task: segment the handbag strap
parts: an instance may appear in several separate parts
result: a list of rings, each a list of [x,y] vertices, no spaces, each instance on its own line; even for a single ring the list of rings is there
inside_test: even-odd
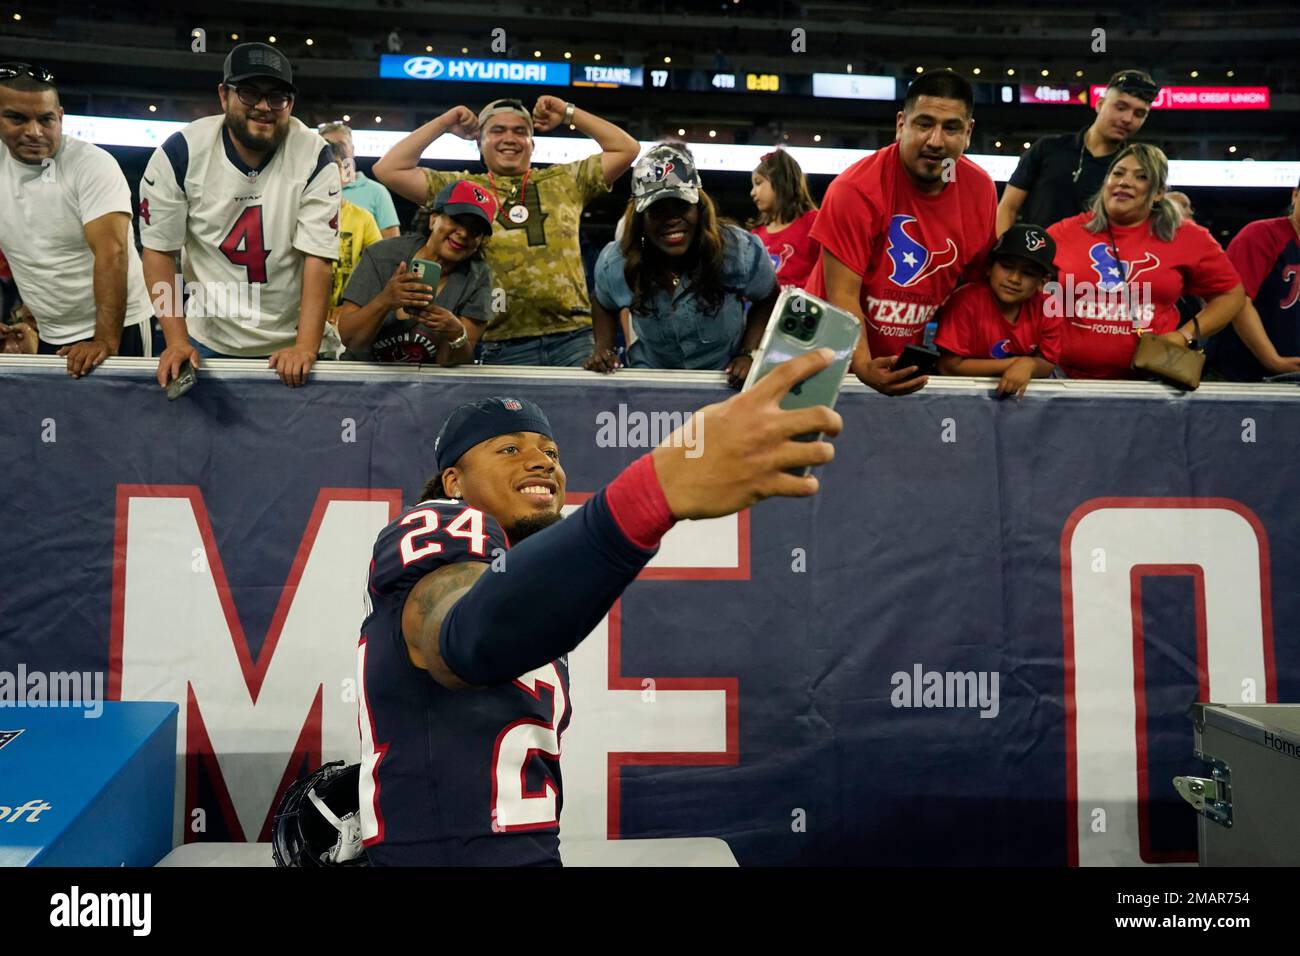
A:
[[[1198,316],[1193,314],[1192,319],[1194,326],[1194,340],[1189,344],[1189,348],[1198,349],[1202,348],[1201,335]]]

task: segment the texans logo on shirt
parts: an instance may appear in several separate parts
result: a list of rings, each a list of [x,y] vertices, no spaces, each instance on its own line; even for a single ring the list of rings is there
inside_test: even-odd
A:
[[[1008,337],[993,344],[990,354],[993,359],[1004,359],[1012,356],[1011,345],[1011,341]]]
[[[1159,266],[1161,261],[1156,255],[1148,251],[1140,262],[1118,261],[1106,242],[1098,242],[1089,249],[1092,267],[1098,278],[1097,287],[1104,291],[1115,291],[1137,278],[1138,276]]]
[[[794,250],[793,246],[788,243],[784,243],[780,253],[773,252],[769,250],[769,255],[775,270],[779,273],[793,254]]]
[[[932,252],[908,233],[905,227],[917,221],[915,216],[896,214],[891,219],[888,235],[889,243],[886,250],[893,266],[889,279],[896,285],[906,288],[917,284],[931,275],[956,263],[958,258],[958,249],[951,237],[947,238],[946,248],[938,252]]]

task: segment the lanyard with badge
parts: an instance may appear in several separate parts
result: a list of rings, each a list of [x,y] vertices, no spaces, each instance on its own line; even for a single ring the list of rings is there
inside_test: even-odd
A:
[[[526,223],[530,213],[524,204],[529,177],[531,173],[531,168],[525,172],[517,192],[511,191],[512,204],[508,210],[507,217],[512,223],[519,224]],[[505,205],[502,201],[492,173],[489,171],[488,175],[489,183],[500,208]]]

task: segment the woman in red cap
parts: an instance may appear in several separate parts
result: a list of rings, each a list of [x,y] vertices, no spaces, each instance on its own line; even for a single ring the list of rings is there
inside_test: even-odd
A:
[[[497,204],[489,191],[466,179],[447,185],[433,201],[428,236],[397,236],[368,246],[343,292],[338,323],[340,337],[347,348],[344,359],[452,366],[472,362],[476,345],[492,313],[492,274],[483,257],[483,246],[492,229]],[[409,269],[412,258],[436,262],[442,267],[436,289],[426,284]]]

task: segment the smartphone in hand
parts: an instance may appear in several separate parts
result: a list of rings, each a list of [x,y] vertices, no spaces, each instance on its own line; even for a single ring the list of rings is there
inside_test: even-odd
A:
[[[894,369],[899,370],[916,365],[917,371],[908,377],[905,381],[921,376],[933,374],[936,370],[941,355],[937,350],[916,345],[907,345],[895,362]]]
[[[197,370],[188,359],[181,366],[177,376],[166,385],[166,396],[169,401],[173,401],[184,395],[193,388],[197,381]]]
[[[778,298],[742,391],[750,388],[775,367],[788,360],[818,348],[830,348],[836,355],[831,365],[795,386],[781,400],[781,408],[794,409],[823,405],[833,408],[860,336],[861,325],[855,316],[797,288],[786,288]],[[823,437],[819,432],[796,436],[796,440],[815,441]],[[810,469],[802,468],[791,473],[806,475]]]
[[[416,276],[425,284],[431,287],[435,295],[441,278],[442,266],[437,262],[413,257],[408,264],[408,273]]]

